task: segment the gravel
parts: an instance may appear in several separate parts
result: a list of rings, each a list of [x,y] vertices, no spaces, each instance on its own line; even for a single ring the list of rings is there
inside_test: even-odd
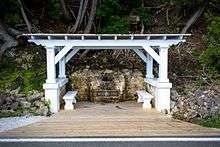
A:
[[[43,116],[23,116],[21,117],[14,117],[0,118],[0,132],[8,131],[9,130],[24,126],[37,122],[41,121],[47,118]]]

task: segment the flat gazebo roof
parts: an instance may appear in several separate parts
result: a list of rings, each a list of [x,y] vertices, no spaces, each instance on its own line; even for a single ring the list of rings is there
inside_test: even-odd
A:
[[[40,39],[47,40],[184,40],[189,36],[192,34],[45,34],[39,33],[37,34],[24,34],[21,36],[25,36],[32,40],[32,39],[36,40]]]

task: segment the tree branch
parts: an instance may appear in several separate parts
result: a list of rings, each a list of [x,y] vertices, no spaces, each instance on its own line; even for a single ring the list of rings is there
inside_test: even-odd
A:
[[[75,33],[75,32],[77,29],[82,15],[82,11],[83,5],[84,0],[81,0],[80,3],[80,5],[77,17],[76,21],[74,25],[70,30],[70,32]]]
[[[82,22],[85,15],[86,10],[87,8],[88,0],[85,0],[82,11],[82,15],[80,19],[79,26],[80,26]]]
[[[60,0],[61,5],[64,17],[66,20],[70,21],[71,19],[70,15],[68,11],[64,0]]]
[[[21,1],[22,0],[17,0],[20,6],[21,12],[21,13],[26,24],[29,32],[31,33],[31,30],[32,28],[30,23],[24,10],[23,5]]]
[[[91,30],[92,24],[95,17],[96,12],[97,0],[93,0],[90,14],[88,22],[86,27],[84,31],[84,33],[89,33]]]
[[[203,12],[208,3],[208,1],[206,1],[204,5],[197,10],[194,14],[187,22],[184,28],[182,29],[181,34],[185,34],[190,27],[194,24],[201,15]]]

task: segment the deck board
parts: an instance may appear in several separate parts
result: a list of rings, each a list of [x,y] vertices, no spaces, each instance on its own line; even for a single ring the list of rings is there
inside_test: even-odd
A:
[[[61,111],[42,121],[37,123],[15,129],[5,132],[0,133],[0,137],[80,137],[87,136],[94,137],[101,136],[99,137],[130,136],[220,136],[220,130],[202,127],[198,125],[189,123],[174,119],[167,115],[162,114],[153,109],[151,109],[144,111],[141,106],[142,105],[135,102],[127,102],[112,104],[104,104],[106,105],[98,104],[81,102],[77,104],[75,111]]]

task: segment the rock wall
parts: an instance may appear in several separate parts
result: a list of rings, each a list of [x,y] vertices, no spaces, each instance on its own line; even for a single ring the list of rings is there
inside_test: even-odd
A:
[[[50,105],[46,103],[44,98],[44,94],[42,92],[34,91],[30,92],[30,93],[25,95],[19,93],[19,89],[18,89],[10,91],[11,90],[1,91],[0,92],[0,117],[16,116],[29,115],[43,115],[45,116],[50,115],[49,106]]]
[[[99,101],[110,102],[116,102],[130,100],[136,100],[137,98],[136,91],[139,90],[145,89],[144,84],[144,77],[142,73],[138,70],[130,70],[126,69],[119,71],[118,69],[117,71],[111,70],[96,70],[84,69],[82,70],[78,70],[72,73],[69,77],[72,88],[73,89],[78,91],[77,98],[78,101],[87,101],[85,100],[97,102]],[[108,100],[104,98],[102,98],[106,96],[102,95],[93,94],[98,92],[104,90],[106,90],[108,96]],[[103,82],[109,83],[107,87],[106,84],[103,85]],[[103,79],[103,78],[107,78],[108,79]]]
[[[220,115],[220,104],[216,101],[220,100],[220,98],[218,94],[215,91],[211,90],[202,90],[198,89],[194,91],[188,90],[189,91],[185,94],[180,94],[175,90],[171,90],[171,113],[174,118],[177,118],[183,120],[189,121],[191,122],[196,119],[209,118],[216,115]]]

